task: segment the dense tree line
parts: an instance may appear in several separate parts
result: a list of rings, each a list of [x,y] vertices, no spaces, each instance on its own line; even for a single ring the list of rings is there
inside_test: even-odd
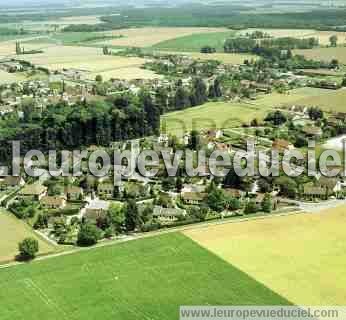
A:
[[[342,9],[328,10],[315,10],[306,12],[276,13],[259,14],[245,13],[252,8],[239,5],[230,4],[208,5],[199,5],[187,4],[182,6],[169,8],[147,7],[149,8],[125,8],[119,11],[119,15],[106,16],[101,18],[104,22],[109,23],[116,27],[149,26],[177,26],[214,27],[227,26],[234,29],[243,29],[251,27],[262,28],[291,28],[298,29],[303,28],[312,29],[335,30],[339,26],[345,26],[346,10]]]
[[[304,49],[310,49],[318,45],[318,39],[314,38],[299,39],[290,37],[283,37],[279,38],[265,39],[258,41],[252,38],[231,38],[226,40],[224,46],[224,51],[228,53],[254,53],[262,56],[262,52],[276,50],[281,50]]]
[[[104,102],[84,102],[71,106],[61,103],[50,107],[40,115],[34,113],[32,104],[25,107],[23,119],[19,119],[12,115],[8,119],[0,121],[2,126],[0,133],[1,140],[0,145],[0,159],[4,160],[9,157],[9,145],[8,141],[15,140],[20,140],[22,151],[24,152],[31,149],[37,149],[43,151],[51,149],[76,148],[93,144],[104,146],[108,146],[111,141],[131,139],[154,134],[158,134],[160,123],[160,111],[159,106],[155,105],[149,94],[143,91],[138,97],[129,95],[125,95],[114,97],[110,97]]]

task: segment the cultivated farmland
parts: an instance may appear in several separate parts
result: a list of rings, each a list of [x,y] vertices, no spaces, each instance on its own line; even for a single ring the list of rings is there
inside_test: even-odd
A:
[[[27,237],[36,237],[30,228],[21,221],[17,219],[3,210],[0,210],[0,231],[1,235],[0,248],[0,263],[8,261],[12,261],[18,253],[18,243]],[[40,254],[42,254],[54,251],[54,248],[46,242],[39,239]]]
[[[98,72],[94,72],[88,75],[91,80],[94,80],[97,75],[101,75],[104,81],[105,80],[106,81],[112,79],[117,79],[119,78],[127,80],[138,79],[151,79],[162,78],[162,76],[157,74],[150,70],[144,69],[137,67],[133,67],[129,66],[131,67],[121,67],[108,71]]]
[[[325,90],[321,89],[321,93],[317,95],[312,95],[295,101],[295,104],[299,105],[310,106],[317,106],[321,108],[325,111],[332,112],[345,112],[346,108],[346,89],[332,90]]]
[[[9,73],[5,71],[1,70],[0,71],[0,84],[6,84],[15,82],[20,81],[22,81],[25,77],[18,74]]]
[[[298,54],[303,55],[307,58],[316,60],[325,61],[331,61],[332,59],[336,59],[340,62],[344,64],[346,64],[346,47],[337,47],[335,48],[318,48],[302,50],[294,50],[294,54]]]
[[[131,79],[141,77],[149,78],[158,77],[156,74],[148,70],[144,70],[140,68],[146,61],[145,59],[134,57],[109,56],[103,55],[101,48],[70,46],[49,46],[44,49],[44,53],[40,54],[29,54],[22,57],[35,65],[44,67],[50,70],[76,69],[85,71],[89,78],[94,79],[97,74],[102,74],[107,79],[114,77],[118,78]]]
[[[222,52],[223,50],[225,40],[233,35],[234,35],[234,31],[229,30],[223,32],[201,33],[190,35],[185,36],[177,37],[173,39],[165,41],[159,43],[154,46],[156,49],[173,51],[192,52],[199,52],[202,47],[207,45],[212,47],[216,49],[217,51]]]
[[[345,232],[346,220],[346,206],[311,214],[303,214],[269,218],[265,219],[210,227],[206,229],[189,231],[185,233],[198,243],[220,256],[273,290],[298,305],[345,305],[346,289],[344,285],[346,279],[346,271],[345,267],[346,259],[346,236]]]
[[[139,240],[46,260],[8,269],[0,270],[0,298],[2,319],[35,320],[42,318],[51,320],[60,319],[109,319],[135,320],[151,319],[156,320],[177,318],[180,305],[268,305],[286,304],[290,303],[237,269],[205,250],[183,235],[175,233],[167,235]]]
[[[134,47],[150,47],[158,44],[164,41],[192,35],[197,34],[204,34],[202,35],[212,34],[218,32],[224,32],[228,30],[225,28],[183,28],[153,27],[147,27],[143,28],[136,28],[117,30],[107,33],[113,35],[121,35],[124,37],[117,39],[109,40],[101,43],[115,46]]]

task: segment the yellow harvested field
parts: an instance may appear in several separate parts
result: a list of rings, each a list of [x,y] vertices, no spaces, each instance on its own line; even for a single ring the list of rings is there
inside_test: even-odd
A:
[[[237,222],[187,231],[185,234],[204,247],[211,251],[290,301],[298,305],[344,305],[346,294],[346,266],[346,205],[312,214],[301,214],[252,220],[245,222]]]
[[[320,45],[325,46],[330,44],[329,39],[332,35],[338,35],[338,44],[346,43],[346,33],[344,32],[323,31],[319,31],[310,29],[247,29],[239,33],[244,34],[253,32],[253,31],[257,30],[265,32],[269,34],[273,37],[286,37],[305,38],[309,38],[311,37],[318,38]]]
[[[60,24],[64,25],[83,24],[96,24],[101,23],[100,16],[96,15],[93,15],[89,16],[78,16],[64,17],[60,19],[58,19],[54,21],[48,21],[50,25],[51,24]]]
[[[37,237],[31,229],[21,221],[9,214],[1,210],[0,213],[0,231],[1,235],[0,248],[0,263],[2,263],[13,260],[18,253],[18,243],[24,239],[28,237],[33,237],[39,239],[39,244],[40,254],[45,254],[49,252],[52,252],[56,249],[51,245]]]
[[[319,39],[319,44],[325,46],[330,45],[330,43],[329,38],[334,35],[336,35],[338,38],[338,44],[345,44],[346,42],[346,33],[344,32],[323,31],[316,31],[316,32],[313,36]]]
[[[344,64],[346,64],[346,47],[339,47],[333,48],[329,47],[331,48],[319,48],[303,50],[294,50],[294,54],[298,54],[303,55],[307,58],[312,59],[324,61],[331,61],[332,59],[336,59],[340,62]]]
[[[0,70],[0,85],[2,84],[6,84],[15,82],[24,80],[25,77],[17,73],[18,74],[13,73],[9,73],[3,70]]]
[[[321,90],[321,94],[312,96],[308,96],[299,100],[295,101],[295,105],[313,106],[317,106],[325,111],[330,112],[345,112],[346,108],[346,89],[343,88],[338,90]]]
[[[17,58],[19,57],[15,55],[15,46],[16,40],[12,40],[8,41],[0,42],[0,59],[9,58]],[[43,43],[35,44],[28,44],[26,43],[22,46],[27,50],[38,50],[40,49],[45,50],[50,47],[54,47],[55,45],[51,43],[47,43],[41,42]],[[28,41],[31,40],[39,39],[42,37],[32,37],[23,39],[22,40]],[[27,57],[30,55],[26,55],[24,56],[20,56],[20,58]],[[20,41],[21,39],[18,39]]]
[[[34,64],[45,67],[51,70],[60,70],[66,68],[73,68],[93,72],[103,72],[126,67],[139,67],[147,61],[141,58],[131,57],[105,56],[102,52],[102,48],[83,47],[75,46],[53,46],[44,50],[44,53],[41,54],[25,55],[25,60],[29,61]]]
[[[248,28],[250,29],[243,30],[239,32],[239,34],[244,35],[247,33],[251,33],[255,31],[260,31],[268,33],[271,36],[276,38],[279,37],[307,37],[311,35],[312,34],[316,33],[316,31],[311,29],[275,29],[255,28]]]
[[[199,28],[193,27],[189,28],[183,27],[176,27],[172,28],[166,27],[146,27],[142,28],[134,28],[118,30],[107,33],[115,36],[120,35],[125,36],[122,38],[114,39],[101,42],[100,43],[117,46],[142,47],[149,47],[164,41],[186,36],[199,33],[227,32],[230,29],[222,28]]]
[[[102,75],[103,80],[118,79],[132,80],[135,79],[157,79],[162,78],[162,76],[157,74],[150,70],[143,69],[138,67],[124,67],[126,68],[122,68],[114,69],[109,71],[101,72],[95,72],[91,74],[90,73],[89,79],[96,79],[94,78],[98,75]]]

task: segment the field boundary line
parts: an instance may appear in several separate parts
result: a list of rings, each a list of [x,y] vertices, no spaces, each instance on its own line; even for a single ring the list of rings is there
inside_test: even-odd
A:
[[[96,245],[91,247],[80,248],[76,248],[71,250],[65,251],[59,253],[49,254],[41,257],[37,257],[34,261],[31,262],[32,264],[49,259],[67,255],[71,255],[76,253],[89,251],[104,247],[113,246],[132,241],[137,240],[154,237],[160,235],[191,230],[200,229],[221,225],[235,223],[239,223],[257,220],[262,220],[277,217],[287,217],[287,216],[304,214],[308,215],[313,214],[320,214],[320,212],[315,212],[313,213],[297,209],[292,211],[286,212],[269,214],[252,217],[245,217],[234,219],[225,219],[218,221],[208,222],[204,222],[186,226],[178,227],[145,233],[139,233],[127,238],[123,239],[119,239],[111,240],[108,242],[103,241]],[[9,268],[25,264],[28,262],[13,262],[5,265],[0,265],[0,270]],[[336,207],[342,206],[342,204],[338,204]]]

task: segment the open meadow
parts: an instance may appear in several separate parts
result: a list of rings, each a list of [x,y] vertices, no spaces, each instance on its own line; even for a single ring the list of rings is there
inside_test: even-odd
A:
[[[346,271],[345,267],[346,259],[346,235],[345,231],[346,223],[346,207],[342,206],[317,213],[292,215],[214,226],[198,230],[192,230],[184,233],[198,243],[273,290],[287,299],[298,305],[345,305],[346,288],[344,284],[346,280]]]
[[[265,115],[273,109],[284,105],[291,104],[310,95],[316,95],[320,94],[320,89],[305,88],[293,90],[287,94],[274,93],[260,96],[256,100],[236,102],[209,102],[199,106],[169,113],[162,116],[161,121],[161,131],[181,136],[185,133],[193,129],[197,130],[214,127],[221,128],[226,128],[237,127],[249,122],[255,118],[262,120]]]
[[[40,254],[43,254],[54,251],[54,247],[46,242],[35,236],[34,232],[24,223],[1,209],[0,212],[0,232],[1,236],[0,247],[0,264],[8,261],[12,261],[18,253],[18,243],[27,237],[34,237],[39,240]]]
[[[288,305],[289,302],[221,259],[212,254],[181,234],[174,233],[94,249],[6,269],[0,270],[0,299],[2,319],[31,320],[43,319],[58,320],[82,319],[86,320],[97,319],[109,320],[113,319],[132,320],[153,319],[151,320],[177,319],[179,306],[184,305]]]
[[[146,27],[142,28],[133,28],[117,30],[111,31],[106,33],[109,35],[117,36],[122,35],[122,38],[104,41],[99,43],[110,45],[125,47],[150,47],[158,44],[162,42],[167,41],[178,38],[195,35],[198,37],[199,34],[207,35],[210,34],[212,38],[212,34],[221,32],[225,32],[228,30],[225,28],[200,28],[194,27],[190,28],[182,27]]]
[[[181,136],[185,133],[191,131],[192,129],[197,130],[205,128],[223,128],[236,127],[248,122],[255,118],[261,119],[266,114],[267,108],[263,106],[259,106],[248,104],[244,102],[209,102],[203,105],[186,109],[181,111],[172,112],[161,117],[161,130],[170,134]]]

